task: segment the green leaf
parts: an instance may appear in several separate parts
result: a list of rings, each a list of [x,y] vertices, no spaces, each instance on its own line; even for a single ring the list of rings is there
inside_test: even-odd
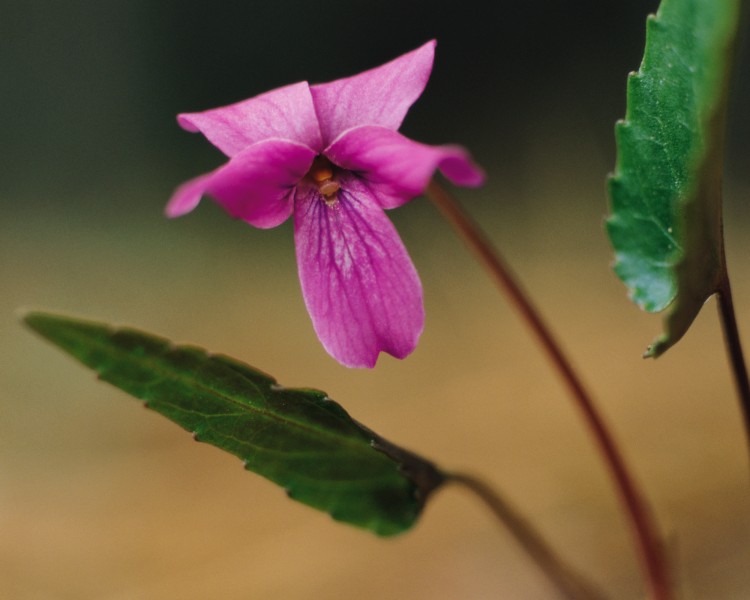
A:
[[[665,332],[647,349],[646,356],[658,356],[678,341],[690,326],[706,299],[716,291],[725,274],[721,210],[721,186],[726,98],[735,38],[739,20],[739,0],[663,0],[656,16],[649,16],[644,57],[639,71],[628,78],[626,118],[616,125],[618,156],[615,172],[608,182],[613,211],[607,222],[607,229],[615,251],[615,271],[627,286],[634,302],[647,311],[656,312],[669,308],[665,321]]]
[[[412,527],[428,497],[445,479],[434,465],[386,441],[352,419],[341,406],[317,390],[282,388],[272,377],[233,359],[190,346],[174,346],[170,341],[131,329],[112,329],[108,325],[42,313],[29,313],[25,318],[26,325],[98,373],[100,378],[145,401],[146,405],[193,433],[196,440],[211,444],[241,458],[249,469],[286,488],[289,497],[329,513],[335,519],[371,530],[380,535],[394,535]]]

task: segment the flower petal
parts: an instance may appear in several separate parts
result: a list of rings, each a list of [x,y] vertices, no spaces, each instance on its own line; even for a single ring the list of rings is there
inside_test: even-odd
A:
[[[414,51],[405,54],[381,66],[350,77],[310,87],[325,146],[344,131],[352,127],[364,125],[378,125],[394,130],[399,128],[409,108],[423,92],[431,72],[436,42],[432,40]]]
[[[178,187],[173,194],[166,206],[165,211],[165,215],[170,218],[175,218],[181,216],[190,212],[196,208],[205,192],[207,183],[215,172],[211,172],[189,180]]]
[[[327,204],[314,188],[296,195],[294,212],[296,253],[303,295],[316,332],[324,347],[336,360],[349,367],[373,367],[381,350],[402,359],[413,351],[424,326],[424,314],[421,284],[415,269],[394,227],[365,187],[353,176],[339,178],[341,186],[334,204]]]
[[[256,143],[233,157],[229,162],[212,172],[191,180],[179,187],[167,205],[166,214],[170,217],[179,216],[195,208],[203,194],[209,194],[231,215],[260,228],[274,227],[285,221],[292,213],[295,187],[308,171],[316,154],[315,150],[301,144],[285,140],[272,139]]]
[[[347,130],[323,152],[332,162],[342,168],[356,172],[369,183],[382,208],[393,208],[401,205],[423,192],[437,168],[450,180],[457,185],[473,187],[483,184],[485,174],[472,160],[468,152],[458,145],[430,146],[413,141],[397,132],[382,127],[365,126]]]
[[[306,81],[273,90],[255,97],[227,106],[196,113],[187,113],[178,115],[178,123],[187,131],[203,133],[208,140],[228,156],[232,157],[254,143],[270,138],[280,138],[298,142],[318,150],[322,148],[321,135],[309,87]]]

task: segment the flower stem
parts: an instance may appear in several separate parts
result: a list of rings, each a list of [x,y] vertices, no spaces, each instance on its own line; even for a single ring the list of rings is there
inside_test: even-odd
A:
[[[455,483],[463,486],[478,496],[507,528],[523,548],[567,600],[604,600],[603,594],[563,562],[547,544],[538,532],[505,500],[480,479],[464,473],[447,473],[445,483]]]
[[[725,266],[718,290],[718,307],[723,329],[725,341],[731,364],[737,391],[739,398],[744,420],[746,434],[746,438],[750,450],[750,384],[737,324],[734,308],[729,276]]]
[[[672,584],[667,561],[654,523],[642,495],[629,471],[619,450],[603,419],[595,407],[593,401],[550,331],[511,271],[482,230],[463,210],[454,198],[434,180],[427,187],[426,194],[471,250],[519,312],[537,338],[548,357],[568,388],[591,433],[611,476],[629,520],[652,600],[673,600]]]

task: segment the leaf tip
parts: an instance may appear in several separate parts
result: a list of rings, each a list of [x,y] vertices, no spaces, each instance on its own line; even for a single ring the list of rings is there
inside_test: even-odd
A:
[[[643,355],[644,359],[652,358],[656,359],[665,353],[668,349],[674,345],[677,340],[672,337],[667,327],[667,332],[656,338],[646,349]]]
[[[39,325],[44,323],[48,315],[41,311],[25,308],[16,308],[15,314],[25,325],[35,330],[36,330]]]
[[[70,317],[31,309],[17,309],[17,313],[23,324],[46,339],[52,341],[56,332],[59,332],[60,328],[70,324],[74,320]]]

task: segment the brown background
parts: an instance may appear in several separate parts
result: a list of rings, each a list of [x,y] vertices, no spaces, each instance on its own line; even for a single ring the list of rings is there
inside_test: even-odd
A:
[[[615,598],[641,598],[643,591],[629,535],[601,463],[567,395],[517,318],[424,198],[392,213],[424,281],[428,321],[419,349],[404,362],[383,357],[374,371],[346,370],[327,357],[312,332],[299,292],[289,224],[272,231],[258,231],[228,218],[210,203],[176,222],[161,218],[162,206],[178,181],[218,165],[219,155],[175,127],[172,114],[234,100],[304,77],[320,81],[373,66],[438,34],[440,40],[435,77],[405,126],[407,134],[430,142],[459,141],[470,147],[491,176],[485,189],[458,193],[509,259],[583,373],[644,488],[661,525],[684,599],[745,598],[750,594],[750,496],[747,451],[712,300],[684,340],[659,361],[644,361],[639,355],[660,329],[660,318],[636,310],[609,269],[611,253],[601,225],[606,209],[604,178],[614,163],[611,124],[622,113],[625,72],[637,66],[647,4],[586,3],[564,10],[552,1],[503,17],[469,1],[460,16],[426,3],[423,19],[400,20],[395,3],[368,13],[369,5],[321,4],[286,21],[248,10],[242,27],[227,3],[212,11],[197,2],[147,8],[146,3],[72,3],[59,15],[51,2],[29,2],[26,9],[7,7],[4,63],[5,167],[0,192],[0,599],[189,599],[550,598],[555,594],[508,536],[473,498],[454,488],[438,493],[415,529],[397,539],[381,540],[286,499],[281,489],[243,470],[238,460],[190,439],[190,435],[105,384],[18,325],[18,307],[45,308],[133,326],[240,358],[275,375],[285,385],[323,388],[358,419],[385,436],[447,466],[483,474],[525,512],[561,553]],[[744,112],[735,108],[727,190],[728,249],[743,336],[750,341],[750,246],[744,202],[750,192],[743,142]],[[369,36],[378,25],[393,36]],[[316,30],[301,36],[308,16]],[[321,30],[320,12],[334,20]],[[357,25],[368,34],[355,44]]]

